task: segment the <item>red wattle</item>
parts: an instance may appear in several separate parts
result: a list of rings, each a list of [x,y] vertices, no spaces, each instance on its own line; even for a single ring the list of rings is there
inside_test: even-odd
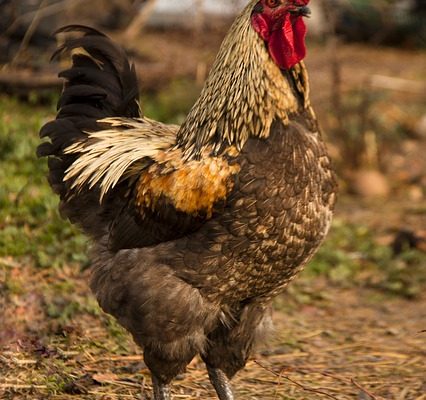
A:
[[[272,32],[268,45],[271,56],[281,69],[289,69],[305,58],[306,54],[305,40],[306,34],[306,25],[301,17],[297,17],[295,18],[290,15],[286,15],[284,19],[282,28]]]
[[[297,63],[304,59],[306,56],[306,46],[305,41],[307,32],[307,28],[303,18],[299,17],[297,18],[296,18],[293,24],[294,28],[295,35],[295,39],[294,43],[298,60]]]
[[[251,19],[253,27],[255,30],[261,37],[264,41],[268,41],[270,37],[270,33],[269,22],[264,18],[262,14],[257,13],[252,15]]]
[[[268,45],[269,53],[276,64],[282,69],[288,69],[300,62],[306,55],[305,39],[307,30],[302,17],[296,16],[292,16],[289,12],[284,16],[279,28],[276,26],[276,22],[266,15],[256,13],[251,16],[252,25],[255,30]],[[307,4],[309,0],[300,0]]]

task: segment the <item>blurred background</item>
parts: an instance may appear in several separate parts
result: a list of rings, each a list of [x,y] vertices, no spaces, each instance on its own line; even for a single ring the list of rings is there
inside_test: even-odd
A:
[[[237,379],[240,399],[425,399],[426,388],[424,378],[426,327],[426,0],[312,0],[306,63],[310,74],[312,99],[340,179],[339,201],[332,229],[324,246],[299,278],[275,303],[276,333]],[[46,164],[35,157],[39,128],[53,117],[62,84],[56,74],[67,66],[67,60],[48,61],[62,37],[54,38],[52,32],[69,23],[85,24],[101,29],[123,46],[135,64],[140,83],[144,115],[167,122],[181,123],[198,95],[224,35],[236,14],[248,3],[242,0],[0,0],[0,398],[9,399],[102,399],[147,398],[140,390],[140,383],[149,377],[139,350],[114,321],[100,311],[88,290],[87,240],[57,214],[57,200],[46,183]],[[190,374],[176,383],[177,399],[214,398],[200,361],[194,360]]]

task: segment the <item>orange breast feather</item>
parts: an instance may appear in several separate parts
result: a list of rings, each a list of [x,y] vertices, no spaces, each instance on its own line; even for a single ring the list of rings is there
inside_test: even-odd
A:
[[[210,218],[217,202],[225,200],[228,194],[232,190],[234,183],[233,176],[239,172],[240,167],[236,165],[230,165],[223,157],[206,157],[198,161],[180,162],[178,166],[171,167],[166,164],[155,164],[142,174],[137,185],[136,201],[137,207],[150,209],[154,212],[160,199],[168,201],[179,211],[194,215],[204,215]]]

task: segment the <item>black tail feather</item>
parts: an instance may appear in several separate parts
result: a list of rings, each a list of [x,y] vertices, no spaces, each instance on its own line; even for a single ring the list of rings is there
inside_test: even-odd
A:
[[[61,198],[61,210],[66,217],[82,226],[85,231],[93,236],[101,234],[103,225],[108,224],[100,216],[109,212],[99,204],[98,192],[76,194],[70,192],[70,188],[64,180],[65,172],[75,160],[76,156],[63,153],[66,148],[77,142],[85,140],[88,132],[102,129],[96,121],[108,117],[117,117],[140,118],[141,114],[138,102],[139,95],[137,79],[134,66],[130,65],[124,50],[115,44],[104,34],[92,28],[80,25],[70,25],[60,29],[55,33],[65,33],[72,32],[81,33],[80,37],[66,39],[64,44],[57,49],[52,58],[72,53],[72,66],[58,75],[65,79],[63,92],[58,102],[58,113],[56,119],[46,124],[40,131],[40,137],[51,139],[38,147],[37,152],[38,157],[49,157],[49,182],[53,189]]]

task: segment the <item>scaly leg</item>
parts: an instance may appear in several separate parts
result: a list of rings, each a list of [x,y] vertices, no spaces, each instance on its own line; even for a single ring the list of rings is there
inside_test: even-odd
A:
[[[234,398],[229,380],[223,371],[217,368],[207,366],[207,369],[210,380],[215,389],[218,396],[220,400],[234,400]]]
[[[161,382],[160,381],[160,380],[153,375],[152,374],[152,379],[154,396],[154,400],[171,400],[171,395],[170,384],[165,384]]]
[[[221,324],[208,334],[208,346],[202,354],[202,358],[206,365],[209,374],[210,380],[214,387],[220,400],[233,400],[234,398],[229,380],[240,370],[244,367],[250,355],[255,340],[255,336],[260,332],[263,325],[266,325],[270,318],[267,312],[269,308],[269,304],[266,305],[253,303],[249,303],[233,313],[233,317],[229,324]]]

